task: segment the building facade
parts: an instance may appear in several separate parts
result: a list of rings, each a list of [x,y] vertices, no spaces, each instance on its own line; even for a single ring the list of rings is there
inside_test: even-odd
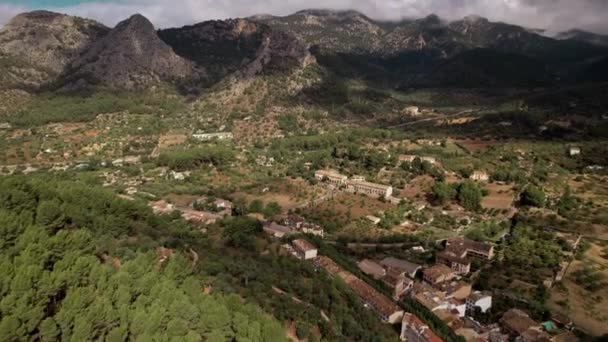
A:
[[[337,187],[345,185],[348,177],[337,172],[333,170],[319,170],[315,172],[315,178],[319,181],[323,182],[327,182]]]
[[[393,192],[393,187],[379,184],[377,184],[360,180],[350,180],[346,182],[346,191],[357,194],[363,194],[370,197],[377,198],[387,198],[391,197]]]
[[[233,134],[229,132],[222,132],[210,133],[196,132],[191,136],[195,139],[202,141],[208,141],[216,139],[219,140],[224,140],[233,139]]]
[[[445,265],[449,267],[457,274],[461,275],[465,275],[470,272],[471,262],[466,259],[448,251],[443,251],[436,254],[436,262]]]
[[[318,251],[316,247],[307,241],[302,239],[297,239],[292,241],[292,245],[297,254],[300,259],[304,260],[308,260],[313,259],[317,257]]]

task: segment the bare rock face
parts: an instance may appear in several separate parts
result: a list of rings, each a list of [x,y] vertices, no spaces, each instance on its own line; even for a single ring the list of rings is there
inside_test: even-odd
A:
[[[162,30],[159,34],[164,41],[171,46],[182,57],[195,62],[198,66],[203,66],[208,73],[210,83],[217,81],[230,74],[237,73],[247,76],[253,76],[268,70],[267,66],[273,62],[281,63],[287,61],[303,67],[310,62],[310,54],[306,45],[299,42],[286,32],[271,29],[267,25],[247,19],[235,19],[233,20],[209,21],[173,29]]]
[[[386,33],[384,28],[378,23],[358,12],[352,11],[308,10],[303,10],[287,17],[256,16],[251,19],[268,25],[273,28],[287,32],[305,44],[342,52],[368,53],[380,50],[382,46],[382,38]]]
[[[151,22],[141,15],[135,15],[120,23],[104,37],[95,43],[79,58],[72,64],[66,73],[67,87],[81,87],[87,85],[99,85],[112,88],[127,89],[143,89],[163,81],[178,81],[197,76],[202,72],[191,62],[177,55],[170,46],[166,44],[160,39]]]
[[[102,37],[108,32],[108,28],[94,21],[45,11],[36,11],[19,15],[12,19],[0,32],[0,58],[5,75],[0,81],[10,84],[20,84],[32,88],[36,88],[46,83],[51,82],[62,73],[66,66],[70,64],[94,42]]]

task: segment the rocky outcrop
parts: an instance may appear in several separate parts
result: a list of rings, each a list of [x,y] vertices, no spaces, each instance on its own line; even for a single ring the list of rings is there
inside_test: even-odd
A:
[[[70,67],[66,73],[66,87],[80,87],[90,85],[99,85],[113,88],[132,89],[144,89],[163,81],[181,81],[201,74],[200,68],[197,69],[193,63],[177,55],[172,48],[163,42],[159,37],[151,22],[141,15],[135,15],[120,23],[105,36],[94,44],[79,58]]]
[[[307,46],[297,41],[294,37],[283,31],[271,29],[267,25],[247,19],[236,19],[221,21],[209,21],[185,27],[160,31],[159,35],[168,44],[182,57],[193,61],[207,70],[210,77],[210,82],[215,82],[230,74],[237,74],[247,76],[253,76],[266,71],[269,64],[275,62],[279,64],[286,62],[290,62],[296,65],[305,66],[312,61]]]
[[[105,35],[109,30],[104,26],[94,21],[45,11],[38,11],[21,14],[15,17],[0,31],[0,68],[4,75],[0,80],[0,84],[19,85],[30,88],[36,88],[46,83],[54,81],[65,69],[70,64],[96,41]]]
[[[305,45],[316,46],[340,52],[357,53],[368,53],[382,50],[382,38],[386,33],[385,29],[379,23],[358,12],[352,11],[309,10],[305,10],[286,17],[256,16],[251,19],[268,25],[278,30],[286,32],[295,37]]]

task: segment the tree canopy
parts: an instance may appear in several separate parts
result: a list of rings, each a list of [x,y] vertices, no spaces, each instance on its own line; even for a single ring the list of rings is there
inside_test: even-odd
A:
[[[119,260],[108,253],[107,237],[150,233],[141,227],[149,223],[158,228],[168,228],[167,221],[155,220],[147,207],[119,199],[102,190],[68,182],[11,177],[0,180],[0,269],[4,275],[0,278],[0,341],[30,340],[53,341],[57,340],[74,341],[98,340],[113,341],[139,340],[226,341],[284,341],[286,335],[282,325],[259,308],[235,295],[203,294],[204,283],[185,256],[178,252],[161,264],[152,250],[132,250]]]

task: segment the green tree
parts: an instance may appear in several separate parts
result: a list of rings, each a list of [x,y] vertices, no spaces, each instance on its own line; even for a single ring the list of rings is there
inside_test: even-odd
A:
[[[439,204],[444,205],[455,198],[457,195],[456,189],[450,185],[444,182],[436,182],[432,188],[432,195],[435,201]]]
[[[256,235],[257,234],[262,231],[262,226],[260,222],[254,219],[247,217],[237,217],[227,222],[224,227],[223,235],[229,245],[239,248],[253,248],[253,241]]]
[[[52,317],[48,317],[42,322],[39,329],[40,331],[41,339],[44,341],[57,341],[60,334],[60,330],[55,321]]]
[[[282,211],[282,207],[276,202],[269,202],[266,206],[263,212],[264,216],[268,218],[268,217],[272,217],[281,213]]]
[[[257,199],[256,199],[251,202],[250,202],[249,206],[248,211],[254,213],[263,213],[264,211],[264,204],[261,200]]]
[[[57,201],[52,200],[50,201],[44,201],[40,203],[37,210],[36,219],[36,223],[41,226],[45,227],[50,233],[54,233],[58,229],[62,228],[65,223],[65,216],[60,205]]]
[[[467,180],[460,185],[458,189],[458,199],[460,204],[465,208],[472,211],[478,211],[481,207],[481,201],[483,197],[482,191],[476,183]]]
[[[530,186],[522,193],[521,198],[521,204],[524,205],[536,207],[544,207],[546,200],[546,196],[543,190],[535,186]]]

